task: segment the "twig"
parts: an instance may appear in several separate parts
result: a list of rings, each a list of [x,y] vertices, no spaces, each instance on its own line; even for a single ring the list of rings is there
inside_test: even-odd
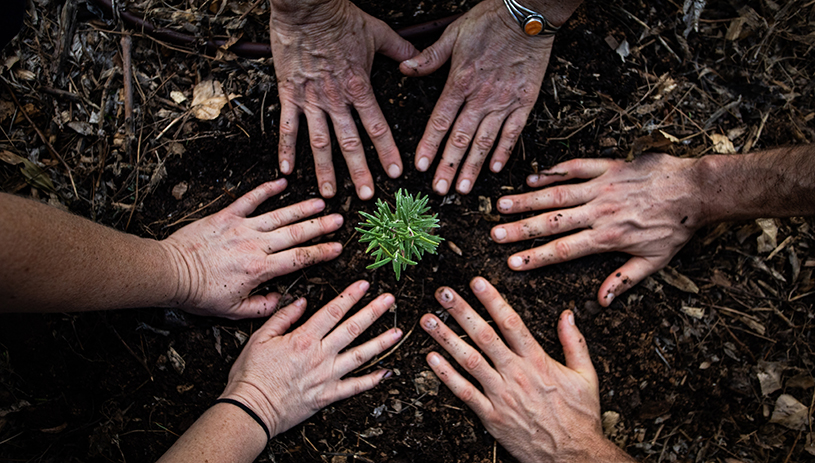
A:
[[[126,139],[126,143],[125,150],[132,163],[132,144],[135,138],[133,114],[133,98],[132,75],[132,62],[131,57],[132,39],[129,33],[124,33],[121,38],[123,66],[124,96],[125,129]]]
[[[143,359],[137,356],[135,352],[130,348],[116,330],[115,328],[111,328],[114,333],[119,339],[125,347],[130,354],[144,367],[147,372],[152,382],[154,380],[153,376],[147,364],[146,360]]]
[[[50,143],[43,133],[34,123],[18,100],[11,86],[4,80],[4,83],[15,104],[38,135],[41,140],[47,148],[53,159],[62,163],[66,170],[74,192],[75,198],[79,199],[78,192],[72,175],[72,171],[70,167]]]

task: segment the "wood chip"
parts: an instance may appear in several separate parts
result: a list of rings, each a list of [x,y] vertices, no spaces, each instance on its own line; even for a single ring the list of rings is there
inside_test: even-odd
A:
[[[657,273],[657,274],[663,281],[673,287],[682,291],[695,294],[699,294],[699,288],[694,282],[671,267],[666,267]]]

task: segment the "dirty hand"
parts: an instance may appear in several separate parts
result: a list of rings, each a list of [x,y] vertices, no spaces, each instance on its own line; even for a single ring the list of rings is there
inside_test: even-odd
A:
[[[380,160],[389,177],[395,178],[401,175],[403,169],[400,156],[387,122],[378,105],[371,86],[370,75],[374,54],[378,52],[400,62],[418,52],[383,22],[364,13],[347,0],[312,0],[304,2],[289,0],[272,0],[270,21],[271,43],[281,105],[279,152],[280,169],[286,176],[294,171],[295,150],[300,114],[305,113],[320,192],[324,198],[333,197],[337,191],[332,157],[328,117],[332,124],[358,196],[365,201],[373,197],[374,185],[351,109],[356,110],[379,155]]]
[[[527,184],[534,188],[574,179],[589,179],[585,182],[551,187],[530,193],[501,197],[497,203],[497,209],[504,214],[555,209],[534,217],[494,227],[491,232],[492,239],[499,243],[508,243],[548,236],[583,229],[578,232],[549,242],[541,246],[512,255],[507,261],[512,270],[528,270],[601,252],[621,251],[634,256],[602,283],[598,292],[598,303],[607,307],[617,297],[652,273],[666,266],[674,255],[689,241],[695,231],[707,222],[705,212],[700,207],[700,192],[694,172],[697,160],[678,158],[663,154],[646,154],[629,163],[622,160],[592,159],[575,159],[528,177]]]
[[[600,419],[599,385],[584,338],[575,326],[572,312],[564,311],[558,324],[558,335],[564,350],[566,366],[550,358],[533,337],[519,316],[503,299],[496,289],[480,276],[471,281],[471,288],[501,331],[508,345],[504,344],[493,328],[452,289],[443,286],[436,291],[436,299],[450,313],[483,353],[487,355],[492,365],[473,347],[463,340],[432,314],[423,315],[421,326],[470,374],[481,384],[483,392],[475,387],[438,353],[431,352],[426,359],[436,375],[477,414],[488,431],[514,456],[523,462],[632,461],[629,457],[604,437]]]
[[[375,387],[380,381],[391,374],[386,370],[379,370],[363,376],[341,379],[372,358],[395,344],[403,333],[396,327],[360,345],[342,352],[352,341],[393,305],[394,297],[390,294],[382,294],[335,329],[336,325],[363,296],[370,286],[366,281],[360,281],[349,286],[343,293],[321,309],[301,326],[290,333],[284,333],[304,313],[306,302],[301,299],[279,311],[253,335],[231,369],[227,385],[221,397],[237,400],[258,414],[273,435],[284,432],[333,402],[347,398]]]
[[[286,179],[280,179],[262,185],[243,196],[221,211],[184,227],[159,243],[167,250],[177,271],[179,284],[171,304],[192,313],[236,319],[267,316],[276,310],[280,294],[248,295],[256,286],[275,277],[293,272],[305,267],[337,257],[343,248],[339,243],[324,243],[303,247],[292,247],[336,230],[344,223],[341,215],[335,214],[295,223],[323,210],[326,204],[320,199],[309,200],[253,217],[248,217],[262,202],[286,189]]]
[[[498,173],[506,163],[536,100],[547,66],[554,38],[541,36],[531,37],[525,35],[510,16],[501,0],[484,0],[449,26],[438,41],[418,55],[400,64],[400,71],[409,76],[423,76],[435,72],[452,56],[450,73],[441,95],[434,108],[416,152],[415,165],[419,171],[427,171],[436,155],[444,136],[450,134],[432,183],[433,190],[443,196],[450,188],[463,158],[469,152],[459,175],[455,189],[463,195],[470,192],[489,153],[498,140],[489,168]]]

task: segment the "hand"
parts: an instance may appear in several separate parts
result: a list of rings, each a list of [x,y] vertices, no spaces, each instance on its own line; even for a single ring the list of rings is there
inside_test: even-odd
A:
[[[552,187],[529,193],[502,197],[496,204],[500,213],[516,213],[552,209],[556,210],[527,219],[494,227],[490,234],[497,243],[509,243],[583,229],[579,232],[549,242],[539,247],[515,254],[507,260],[512,270],[528,270],[601,252],[623,251],[634,256],[602,283],[598,292],[599,303],[606,307],[618,296],[654,272],[664,267],[706,221],[694,172],[696,160],[678,158],[662,154],[647,154],[631,162],[601,159],[574,159],[527,178],[527,184],[534,188],[574,179],[590,179],[586,182]]]
[[[393,305],[394,297],[390,294],[382,294],[335,329],[336,325],[367,291],[370,285],[362,280],[346,288],[344,292],[320,310],[300,327],[288,334],[283,334],[305,312],[305,300],[301,299],[279,311],[252,336],[230,371],[228,383],[221,397],[236,399],[246,405],[262,418],[273,436],[284,432],[333,402],[347,398],[370,389],[389,376],[390,371],[380,370],[360,377],[342,378],[375,356],[394,345],[403,335],[398,328],[391,329],[356,347],[339,353]]]
[[[541,348],[518,315],[485,279],[479,277],[472,280],[471,288],[500,329],[508,345],[504,344],[493,328],[450,288],[442,287],[437,290],[436,298],[489,358],[493,366],[474,348],[460,338],[434,315],[426,314],[421,318],[421,325],[459,364],[482,385],[482,393],[438,353],[432,352],[427,356],[427,361],[437,376],[477,414],[488,431],[514,456],[523,462],[632,461],[627,455],[604,437],[600,418],[599,385],[584,338],[575,326],[573,312],[563,311],[558,324],[558,335],[564,350],[566,367],[554,360]]]
[[[334,197],[337,188],[332,160],[330,135],[326,116],[330,118],[358,196],[365,201],[374,195],[373,179],[367,165],[363,146],[350,110],[356,110],[379,155],[381,163],[390,178],[400,177],[403,169],[400,155],[388,125],[374,96],[369,76],[376,51],[401,62],[418,52],[383,22],[364,13],[347,0],[329,0],[313,2],[309,5],[273,0],[270,19],[271,43],[281,105],[279,152],[280,170],[287,175],[294,171],[295,150],[300,114],[305,113],[308,124],[310,141],[321,195],[326,198]]]
[[[442,195],[447,193],[455,177],[462,159],[469,148],[469,153],[457,181],[456,191],[464,195],[470,192],[486,158],[501,133],[490,164],[492,172],[499,172],[506,163],[536,100],[547,66],[553,42],[553,37],[529,37],[524,34],[508,13],[501,0],[484,0],[449,26],[438,41],[417,56],[401,63],[400,70],[409,76],[424,76],[436,71],[452,56],[451,68],[446,85],[430,117],[424,134],[417,147],[415,162],[419,171],[426,172],[435,157],[445,135],[451,131],[432,183],[435,192]]]
[[[342,247],[339,243],[323,243],[307,247],[291,248],[319,236],[336,231],[343,223],[342,215],[335,214],[299,223],[294,223],[323,210],[326,204],[320,199],[309,200],[254,217],[248,217],[262,202],[286,189],[286,179],[266,183],[243,196],[222,211],[185,226],[160,243],[169,253],[177,269],[179,285],[172,303],[192,313],[224,317],[233,319],[267,316],[276,310],[281,295],[277,293],[249,296],[250,292],[261,283],[317,263],[333,259],[340,254]]]

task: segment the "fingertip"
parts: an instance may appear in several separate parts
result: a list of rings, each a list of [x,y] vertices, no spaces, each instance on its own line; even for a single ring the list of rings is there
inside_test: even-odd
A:
[[[499,242],[503,241],[507,238],[508,234],[507,230],[503,226],[494,227],[491,231],[491,235],[494,241]]]
[[[468,194],[471,190],[472,186],[472,184],[471,180],[467,179],[462,179],[458,184],[457,188],[457,192],[464,195]]]
[[[498,200],[496,204],[497,209],[502,213],[506,213],[511,212],[514,201],[506,197],[503,197]]]
[[[338,242],[331,242],[333,243],[328,243],[329,247],[330,250],[332,254],[338,255],[342,252],[343,248],[342,244]]]
[[[537,185],[540,180],[540,176],[537,174],[532,174],[527,177],[526,181],[528,186],[533,187],[537,186]]]
[[[383,295],[382,303],[388,308],[391,307],[395,302],[395,298],[392,294],[388,293],[387,293]]]
[[[454,295],[451,289],[447,287],[440,287],[436,292],[435,296],[440,303],[449,303],[453,301]]]
[[[428,169],[430,165],[430,158],[429,158],[425,156],[417,156],[416,161],[416,168],[421,172],[426,172]]]
[[[511,256],[508,260],[508,266],[513,270],[514,270],[518,271],[523,269],[524,259],[524,258],[518,255],[513,255],[515,256]]]
[[[372,198],[373,196],[373,190],[370,186],[366,185],[364,185],[360,187],[358,191],[358,195],[361,200],[368,200]]]
[[[440,180],[436,181],[433,188],[436,193],[440,195],[446,195],[449,190],[449,182],[445,179],[438,179]]]
[[[324,182],[320,187],[320,192],[322,197],[328,199],[333,198],[336,192],[334,185],[330,182]]]
[[[284,175],[288,175],[291,174],[292,167],[288,160],[281,160],[279,166],[281,171]]]
[[[493,173],[497,173],[500,172],[503,167],[503,163],[499,161],[496,161],[491,164],[490,168]]]
[[[398,178],[402,173],[402,168],[399,164],[393,163],[388,167],[387,172],[389,177],[393,179]]]
[[[477,293],[480,293],[486,290],[488,286],[488,282],[484,278],[479,276],[472,279],[470,284],[473,291]]]
[[[431,352],[427,355],[426,359],[428,364],[432,367],[438,367],[441,363],[442,359],[440,355],[435,352]]]
[[[367,292],[370,287],[370,283],[369,282],[365,280],[362,280],[358,282],[358,287],[361,291],[366,292]]]
[[[436,317],[431,314],[426,314],[422,316],[420,321],[424,330],[429,332],[436,329],[439,326]]]

